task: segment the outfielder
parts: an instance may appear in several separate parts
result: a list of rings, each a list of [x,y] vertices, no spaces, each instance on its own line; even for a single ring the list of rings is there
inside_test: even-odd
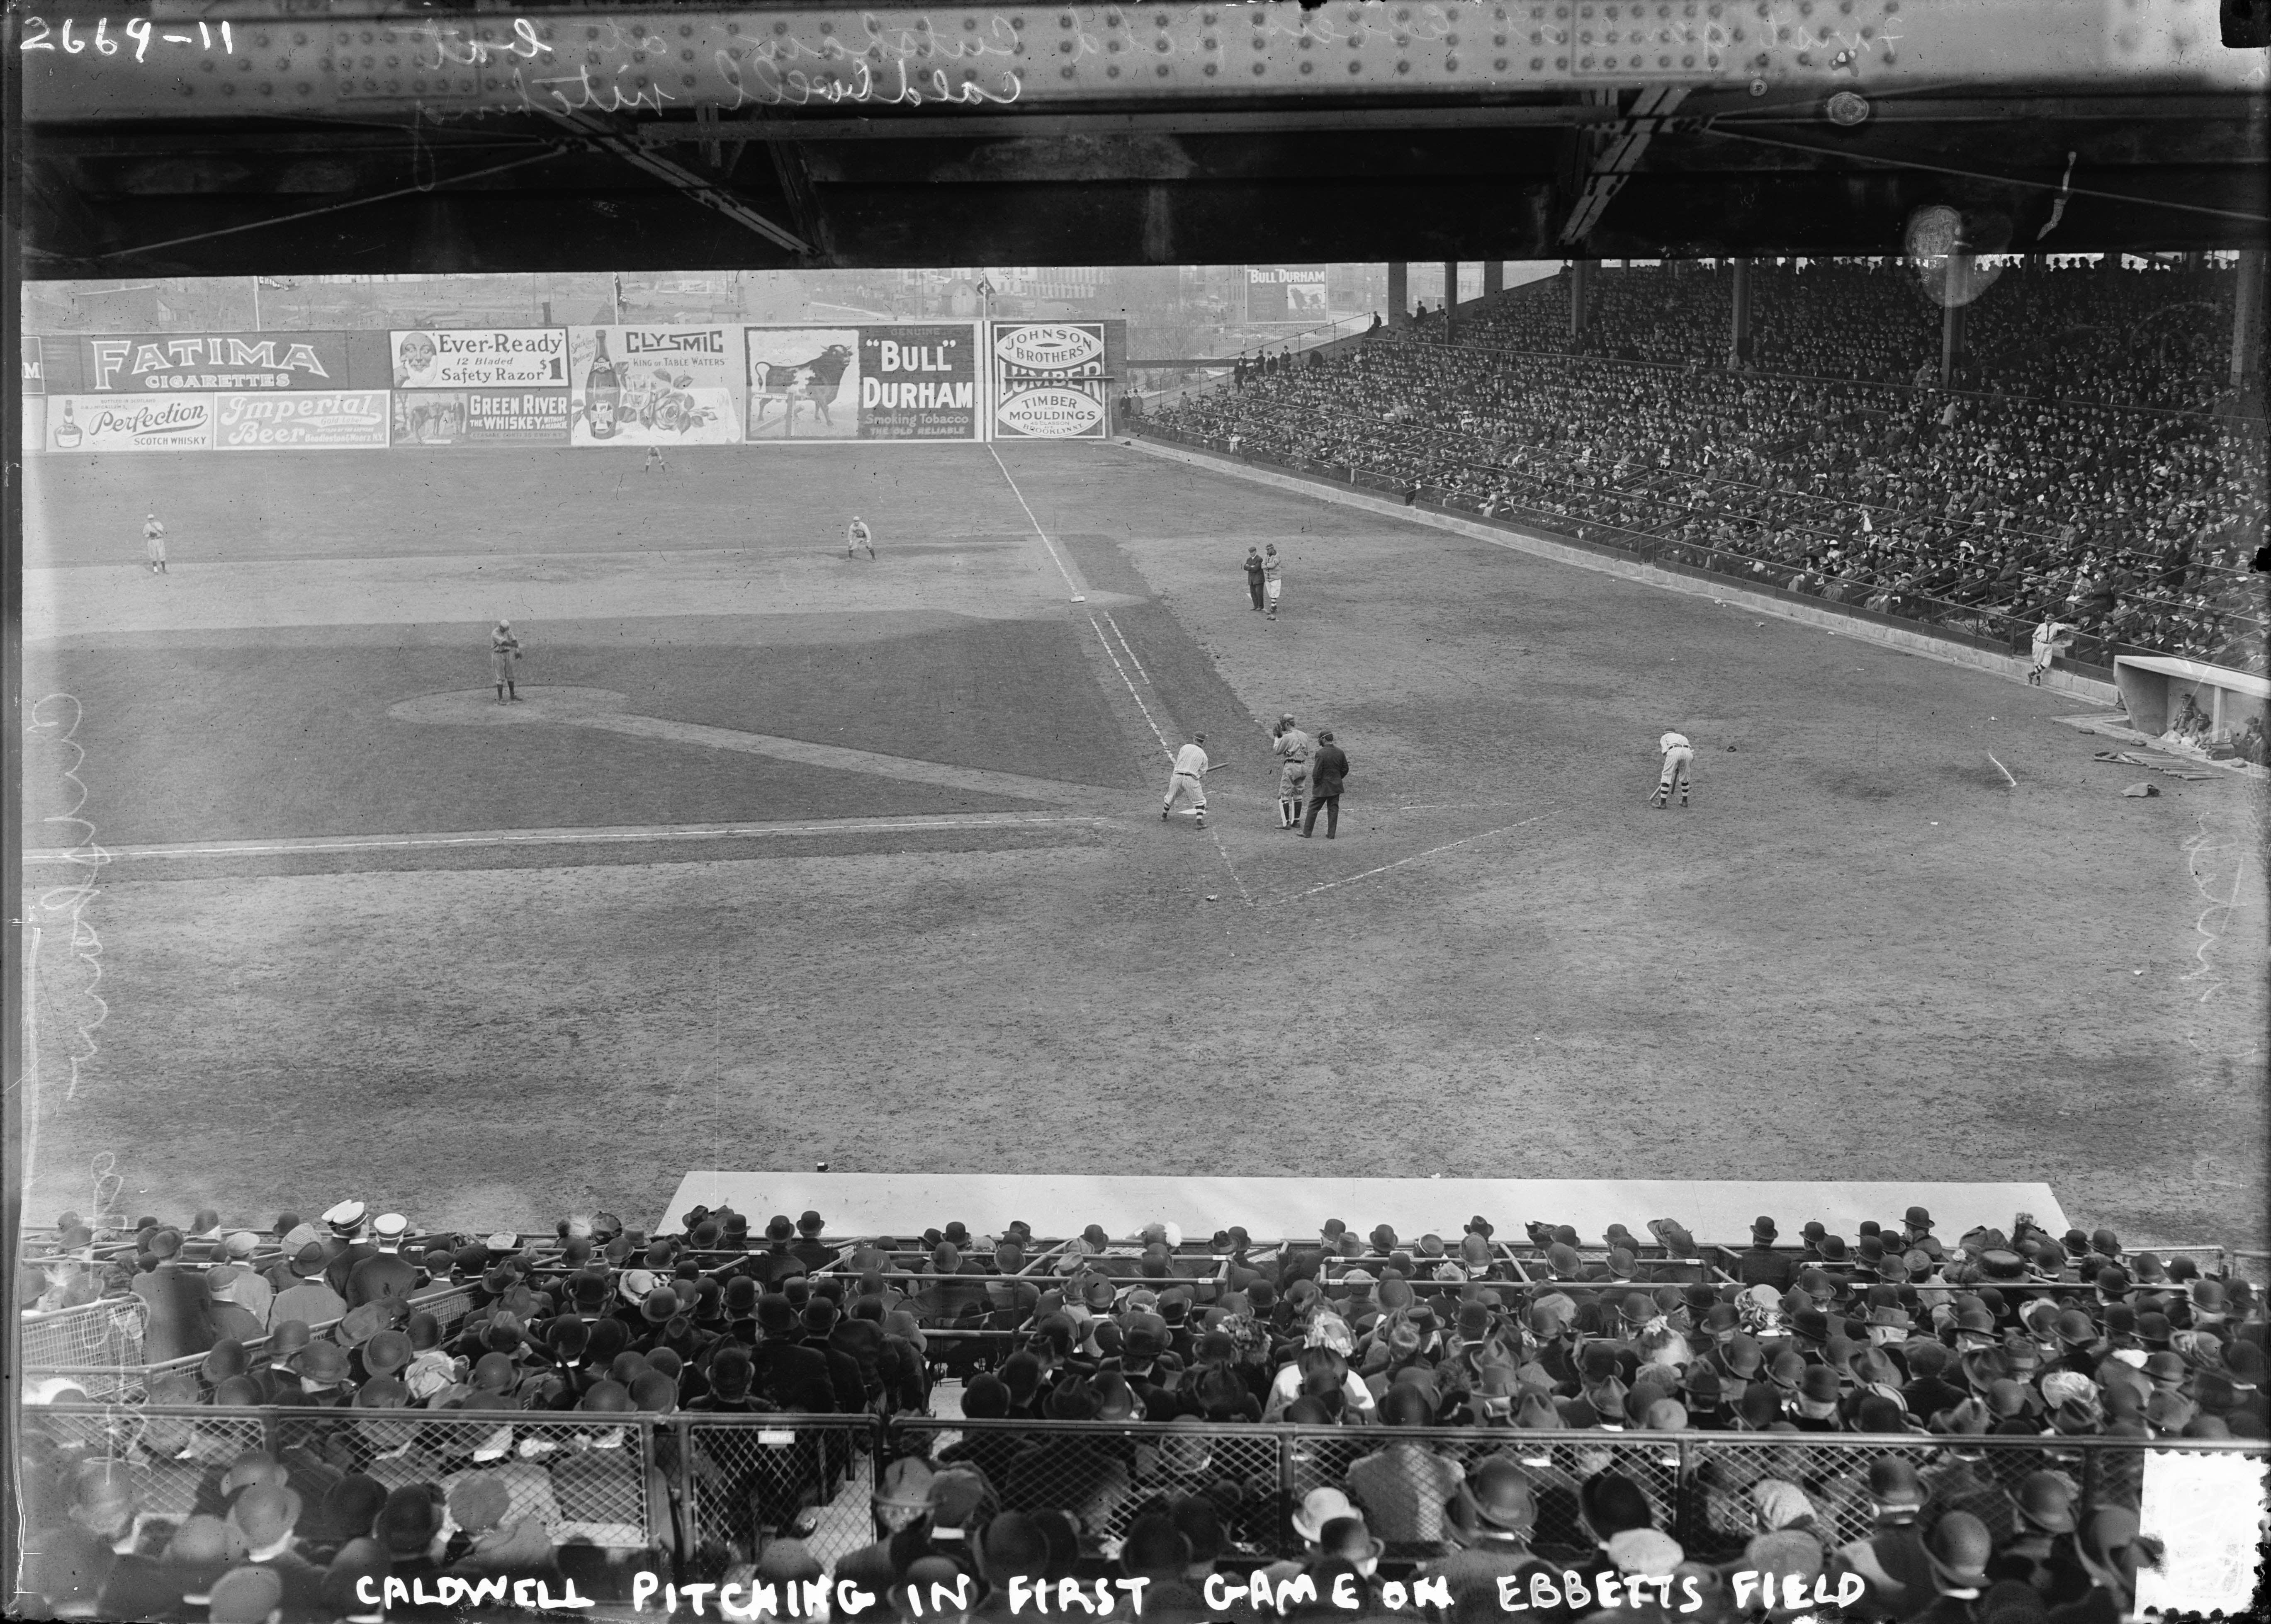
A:
[[[1268,619],[1276,618],[1282,592],[1282,564],[1274,543],[1266,546],[1263,566]]]
[[[1203,746],[1204,733],[1198,733],[1176,753],[1162,813],[1163,821],[1187,803],[1193,807],[1195,827],[1204,827],[1207,804],[1203,782],[1204,775],[1212,770]]]
[[[512,634],[509,622],[499,621],[493,629],[491,655],[493,680],[496,690],[496,703],[516,702],[517,699],[512,664],[521,657],[521,643]]]
[[[147,566],[152,573],[167,574],[166,530],[153,512],[146,515],[144,529]]]
[[[651,444],[647,449],[647,455],[642,469],[643,474],[659,471],[667,473],[668,468],[659,445]]]
[[[2073,647],[2070,634],[2080,628],[2049,615],[2034,631],[2031,641],[2032,659],[2028,679],[2030,686],[2041,686],[2044,676],[2051,670],[2054,656]]]
[[[854,515],[851,521],[847,532],[847,559],[853,559],[859,550],[864,547],[872,561],[875,557],[871,531],[863,518]]]
[[[1674,730],[1663,734],[1659,741],[1663,761],[1659,782],[1649,803],[1654,808],[1668,808],[1676,780],[1680,807],[1689,806],[1690,770],[1694,751],[1686,737]]]
[[[1314,745],[1313,738],[1297,727],[1291,713],[1283,716],[1274,732],[1272,752],[1282,762],[1278,796],[1282,830],[1294,830],[1299,826],[1308,780],[1308,764]]]

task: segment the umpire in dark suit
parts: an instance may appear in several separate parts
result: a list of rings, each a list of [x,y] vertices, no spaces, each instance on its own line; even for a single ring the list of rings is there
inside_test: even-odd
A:
[[[1335,734],[1329,729],[1318,734],[1319,743],[1310,762],[1309,799],[1302,830],[1304,839],[1312,836],[1321,805],[1327,812],[1327,840],[1336,837],[1339,801],[1344,780],[1351,769],[1347,756],[1335,743]]]

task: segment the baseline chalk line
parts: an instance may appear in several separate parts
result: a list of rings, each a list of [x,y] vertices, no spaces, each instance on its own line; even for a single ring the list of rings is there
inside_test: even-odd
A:
[[[1550,808],[1529,819],[1455,841],[1359,873],[1324,883],[1291,895],[1265,901],[1260,906],[1274,906],[1301,900],[1334,888],[1355,883],[1458,847],[1534,824],[1558,809]]]

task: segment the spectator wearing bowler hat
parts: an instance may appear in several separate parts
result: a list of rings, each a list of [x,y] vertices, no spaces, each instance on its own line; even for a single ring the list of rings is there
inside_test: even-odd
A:
[[[298,1321],[309,1326],[343,1318],[349,1305],[325,1280],[329,1259],[322,1241],[310,1238],[292,1255],[288,1265],[292,1281],[286,1289],[278,1290],[270,1305],[271,1328],[287,1321]]]
[[[1842,1546],[1836,1554],[1845,1567],[1861,1576],[1867,1584],[1862,1601],[1873,1613],[1904,1619],[1931,1605],[1933,1596],[1932,1562],[1918,1524],[1927,1502],[1927,1492],[1913,1465],[1896,1457],[1882,1457],[1870,1465],[1865,1494],[1873,1511],[1874,1527],[1869,1535]]]
[[[1487,1593],[1494,1607],[1498,1578],[1518,1573],[1536,1560],[1529,1546],[1537,1521],[1537,1502],[1528,1477],[1515,1462],[1501,1455],[1479,1460],[1446,1506],[1446,1518],[1456,1549],[1422,1566],[1418,1577],[1445,1581],[1456,1608],[1471,1596]]]
[[[839,1250],[827,1244],[821,1239],[825,1226],[823,1215],[815,1210],[807,1210],[796,1220],[796,1240],[791,1243],[790,1250],[809,1272],[815,1273],[834,1264],[840,1256]]]
[[[185,1239],[178,1230],[160,1227],[147,1236],[145,1250],[136,1258],[139,1271],[131,1283],[131,1292],[147,1306],[143,1339],[145,1354],[153,1363],[207,1352],[217,1338],[208,1307],[210,1294],[201,1272],[182,1266],[181,1257]]]
[[[1796,1264],[1791,1257],[1773,1250],[1778,1234],[1774,1219],[1763,1215],[1754,1221],[1750,1246],[1733,1257],[1731,1271],[1745,1287],[1767,1286],[1778,1294],[1788,1291],[1795,1279]]]
[[[835,1377],[824,1352],[804,1342],[802,1320],[786,1295],[770,1292],[759,1298],[755,1309],[758,1339],[751,1353],[756,1374],[756,1391],[785,1411],[794,1413],[832,1413],[838,1409]]]

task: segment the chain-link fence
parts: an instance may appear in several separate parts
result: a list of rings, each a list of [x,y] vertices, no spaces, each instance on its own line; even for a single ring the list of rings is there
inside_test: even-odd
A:
[[[106,1463],[127,1473],[141,1510],[172,1518],[225,1509],[223,1481],[231,1466],[246,1452],[263,1451],[282,1464],[304,1500],[353,1473],[369,1477],[388,1490],[430,1483],[448,1496],[470,1479],[493,1478],[508,1491],[504,1522],[533,1521],[555,1546],[583,1545],[618,1551],[668,1548],[674,1544],[669,1485],[658,1469],[652,1417],[488,1412],[136,1405],[33,1406],[23,1411],[24,1450],[50,1452],[66,1469]],[[442,1535],[458,1528],[444,1507]]]
[[[140,1298],[130,1296],[107,1299],[52,1311],[26,1311],[21,1316],[21,1358],[26,1369],[66,1367],[126,1367],[141,1364],[148,1310]]]
[[[1462,1481],[1492,1457],[1514,1461],[1530,1484],[1538,1515],[1530,1546],[1545,1557],[1585,1560],[1595,1546],[1582,1520],[1589,1485],[1612,1474],[1627,1479],[1649,1507],[1654,1520],[1701,1561],[1733,1561],[1762,1529],[1762,1503],[1791,1516],[1790,1495],[1760,1487],[1771,1480],[1803,1494],[1814,1530],[1831,1546],[1868,1536],[1877,1512],[1867,1489],[1871,1466],[1888,1457],[1915,1466],[1930,1498],[1926,1516],[1960,1509],[1978,1516],[1999,1539],[2013,1532],[2013,1492],[2036,1471],[2061,1472],[2089,1502],[2137,1504],[2148,1450],[2220,1450],[2271,1461],[2262,1446],[2060,1437],[1717,1434],[1131,1423],[945,1420],[905,1417],[889,1423],[883,1453],[979,1467],[1003,1509],[1068,1511],[1091,1554],[1109,1554],[1143,1510],[1181,1494],[1206,1494],[1222,1514],[1227,1561],[1299,1557],[1304,1546],[1292,1516],[1314,1489],[1338,1488],[1361,1513],[1391,1562],[1425,1561],[1451,1549],[1447,1505]]]
[[[786,1539],[798,1540],[825,1567],[879,1538],[871,1508],[880,1435],[876,1417],[864,1412],[852,1414],[674,1415],[657,1430],[658,1457],[677,1506],[680,1545],[690,1565],[707,1573],[756,1561],[768,1545]]]
[[[94,1350],[96,1357],[50,1359],[34,1357],[27,1342],[24,1363],[27,1382],[61,1376],[78,1387],[92,1400],[102,1403],[212,1402],[216,1386],[204,1353],[152,1363],[141,1362],[140,1300],[132,1298],[134,1334]],[[433,1315],[445,1340],[469,1314],[478,1300],[475,1287],[454,1284],[431,1288],[409,1298],[413,1311]],[[249,1362],[257,1367],[271,1341],[264,1336],[242,1344]],[[340,1321],[332,1319],[309,1327],[316,1339],[331,1339]],[[87,1307],[125,1309],[120,1299]],[[53,1346],[52,1340],[42,1344],[42,1352]]]

